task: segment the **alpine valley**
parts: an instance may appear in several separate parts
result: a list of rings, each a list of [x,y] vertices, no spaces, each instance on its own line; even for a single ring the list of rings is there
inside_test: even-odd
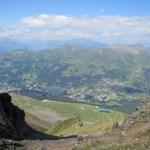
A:
[[[57,48],[34,51],[27,49],[18,49],[10,50],[1,54],[0,55],[0,85],[1,91],[14,91],[19,92],[24,95],[39,99],[39,100],[50,99],[52,98],[59,101],[67,101],[87,103],[95,105],[102,105],[105,107],[129,113],[135,111],[136,106],[141,102],[139,101],[150,94],[150,53],[149,49],[137,44],[138,45],[115,45],[109,45],[102,48],[86,48],[82,46],[68,45],[64,45]]]

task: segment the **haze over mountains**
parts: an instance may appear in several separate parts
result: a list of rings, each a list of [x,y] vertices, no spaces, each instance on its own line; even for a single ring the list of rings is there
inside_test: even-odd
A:
[[[9,51],[7,50],[13,49],[26,48],[34,50],[49,49],[59,47],[65,45],[72,45],[84,47],[95,48],[99,48],[104,47],[108,44],[106,44],[95,41],[78,39],[74,40],[34,40],[27,42],[21,42],[7,38],[0,38],[0,52]]]
[[[102,48],[106,47],[118,50],[125,51],[131,50],[132,51],[136,53],[137,49],[138,50],[144,49],[145,46],[141,44],[119,44],[115,43],[113,44],[100,42],[92,40],[81,39],[63,40],[33,40],[26,42],[14,40],[10,38],[0,38],[0,52],[8,51],[12,49],[22,49],[22,48],[35,50],[39,50],[48,49],[57,48],[64,45],[70,45],[77,46],[85,48]]]

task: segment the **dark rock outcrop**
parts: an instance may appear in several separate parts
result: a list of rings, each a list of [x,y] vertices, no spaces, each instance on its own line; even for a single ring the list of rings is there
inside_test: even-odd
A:
[[[19,139],[23,139],[28,136],[29,132],[30,134],[31,129],[26,123],[24,119],[25,118],[25,114],[23,110],[20,109],[11,103],[11,96],[7,93],[4,93],[0,94],[0,138]]]
[[[2,139],[4,140],[0,140],[0,150],[26,150],[25,146],[23,145],[18,142],[11,140],[6,140]]]
[[[54,140],[58,139],[58,137],[50,135],[45,134],[37,131],[30,127],[25,121],[25,115],[24,111],[19,108],[13,104],[11,102],[11,96],[7,93],[1,93],[0,96],[0,139],[4,139],[19,140],[24,140],[22,139],[31,140],[38,139],[43,140],[45,139]]]
[[[1,93],[0,96],[0,150],[26,150],[26,149],[23,143],[23,146],[22,143],[20,141],[24,139],[27,140],[31,141],[36,139],[41,140],[47,139],[52,140],[58,139],[57,138],[57,137],[49,135],[44,134],[33,129],[29,126],[27,124],[25,121],[25,115],[24,111],[19,108],[11,103],[11,96],[7,93]],[[18,141],[15,141],[16,140]]]

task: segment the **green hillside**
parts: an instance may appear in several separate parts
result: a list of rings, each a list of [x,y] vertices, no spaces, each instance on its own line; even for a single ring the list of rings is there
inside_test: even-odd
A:
[[[105,112],[100,112],[100,108],[93,106],[84,104],[80,104],[61,102],[52,101],[44,102],[35,100],[35,99],[19,95],[13,94],[12,95],[14,104],[25,110],[26,114],[26,119],[29,124],[40,131],[50,134],[61,135],[84,134],[99,133],[103,132],[110,131],[114,124],[114,123],[119,122],[117,123],[121,124],[124,118],[124,113],[114,112],[109,113]]]
[[[149,50],[146,49],[135,53],[121,49],[117,50],[109,48],[97,49],[84,48],[68,45],[66,45],[56,49],[38,51],[34,51],[23,49],[13,50],[6,53],[0,55],[0,79],[1,87],[4,88],[14,89],[15,88],[35,88],[39,90],[45,91],[49,91],[49,87],[60,87],[66,89],[65,96],[75,100],[76,101],[91,101],[95,103],[105,99],[110,100],[129,100],[142,99],[150,93],[150,82],[149,78],[150,72],[150,55]]]
[[[97,137],[92,139],[91,142],[88,142],[81,148],[79,145],[78,148],[74,148],[73,150],[117,150],[149,150],[150,148],[150,104],[150,98],[147,98],[139,105],[137,111],[132,114],[126,118],[124,122],[121,127],[108,133],[98,136]]]

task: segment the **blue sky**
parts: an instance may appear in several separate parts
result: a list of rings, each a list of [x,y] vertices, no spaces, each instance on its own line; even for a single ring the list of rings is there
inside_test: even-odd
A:
[[[95,40],[104,42],[135,43],[142,42],[148,43],[150,39],[150,0],[0,0],[0,38],[6,38],[10,37],[15,40],[21,40],[26,41],[38,39],[46,40],[67,39],[82,39]]]
[[[0,0],[0,24],[3,25],[8,25],[17,23],[19,19],[23,17],[36,15],[45,13],[48,14],[54,14],[72,16],[77,16],[90,15],[92,16],[104,14],[111,15],[135,16],[145,16],[150,15],[150,0]]]

